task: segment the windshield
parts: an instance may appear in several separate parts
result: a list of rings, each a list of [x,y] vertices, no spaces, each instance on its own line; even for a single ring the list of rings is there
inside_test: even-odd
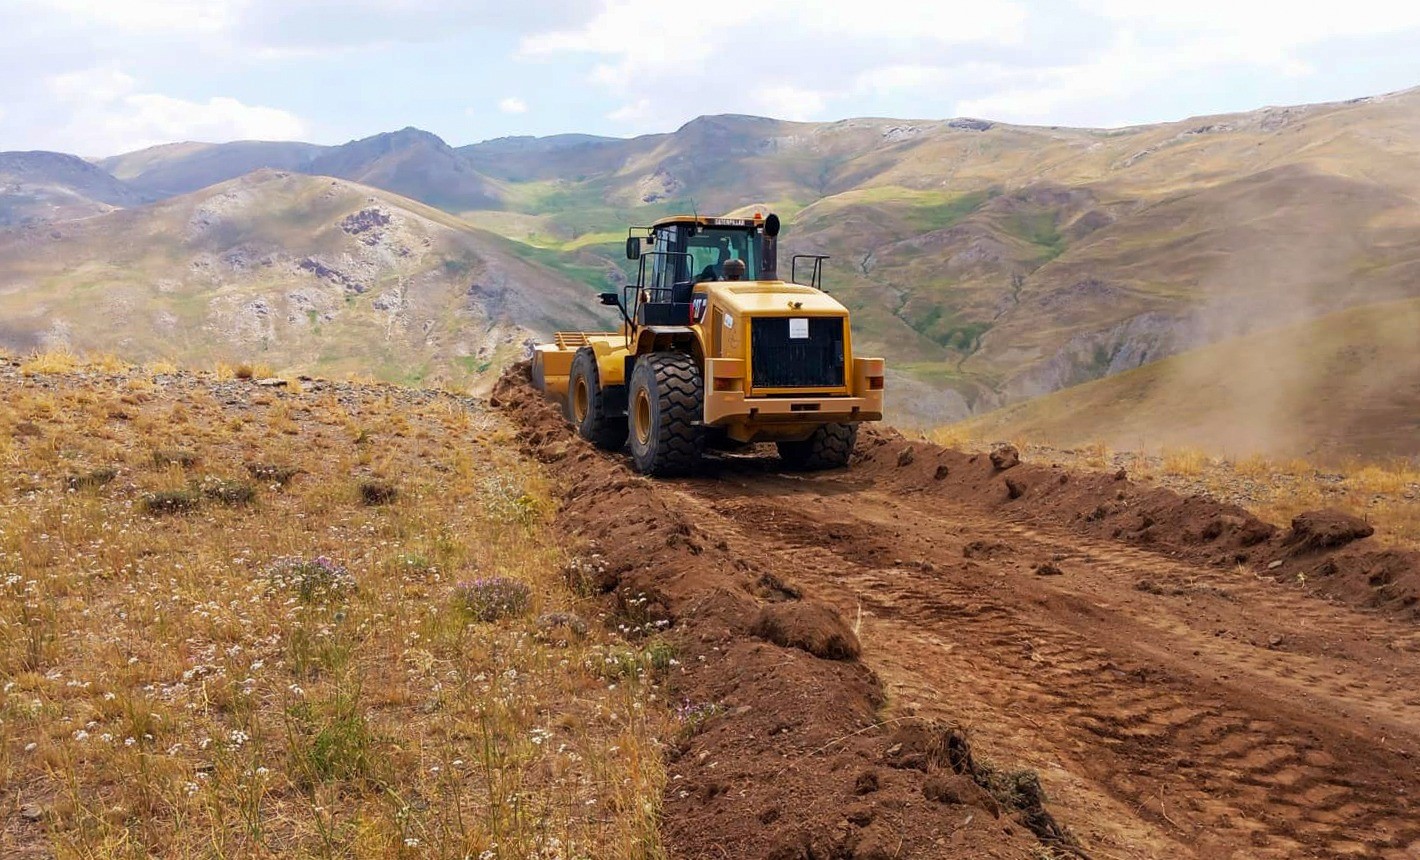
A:
[[[675,225],[659,231],[658,250],[689,254],[689,273],[685,268],[687,264],[685,258],[676,256],[670,264],[677,270],[674,276],[675,282],[694,281],[726,280],[724,265],[731,260],[741,260],[745,267],[742,279],[751,280],[758,274],[758,236],[751,230],[710,227],[699,227],[692,236],[688,225]]]
[[[688,239],[686,250],[691,256],[694,281],[726,280],[724,264],[733,258],[743,262],[745,267],[743,279],[751,279],[758,270],[754,257],[755,244],[749,231],[711,228],[706,228]]]

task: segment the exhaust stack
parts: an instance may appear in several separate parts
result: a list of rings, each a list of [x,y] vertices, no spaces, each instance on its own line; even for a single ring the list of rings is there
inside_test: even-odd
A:
[[[762,256],[759,276],[759,280],[779,280],[777,269],[777,238],[780,232],[781,224],[779,217],[775,214],[770,214],[765,221],[761,255]]]

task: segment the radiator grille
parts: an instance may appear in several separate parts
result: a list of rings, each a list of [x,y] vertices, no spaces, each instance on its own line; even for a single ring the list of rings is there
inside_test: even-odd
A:
[[[844,319],[840,317],[807,317],[807,338],[791,338],[791,319],[780,317],[759,317],[751,320],[751,347],[752,383],[754,388],[836,388],[844,385]]]

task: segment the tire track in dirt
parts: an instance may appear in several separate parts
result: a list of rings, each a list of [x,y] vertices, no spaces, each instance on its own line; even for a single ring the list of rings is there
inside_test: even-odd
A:
[[[1264,582],[1230,582],[1225,574],[1105,541],[1084,540],[927,499],[884,493],[863,482],[791,479],[736,472],[731,464],[718,481],[685,485],[687,498],[734,522],[752,545],[766,546],[810,589],[852,617],[856,605],[868,613],[868,659],[903,705],[930,710],[947,694],[953,713],[965,713],[993,740],[1037,745],[1048,737],[1054,748],[1034,751],[1040,761],[1058,760],[1062,774],[1041,776],[1060,790],[1057,800],[1076,826],[1131,856],[1270,857],[1324,856],[1413,857],[1420,851],[1420,823],[1409,799],[1420,786],[1412,764],[1420,722],[1414,670],[1404,667],[1404,653],[1365,643],[1334,656],[1279,653],[1199,628],[1213,607],[1228,625],[1241,613],[1278,614],[1325,642],[1380,636],[1407,648],[1413,631]],[[1200,604],[1182,613],[1136,587],[1143,582],[1188,582]],[[1021,560],[1052,559],[1072,572],[1066,577],[1036,578]],[[962,559],[963,547],[984,543],[976,560]],[[1072,809],[1075,790],[1088,794]]]

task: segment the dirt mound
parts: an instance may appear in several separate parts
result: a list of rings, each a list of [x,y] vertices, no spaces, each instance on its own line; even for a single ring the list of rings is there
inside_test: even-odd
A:
[[[771,604],[761,609],[751,631],[754,635],[780,646],[799,648],[823,659],[840,660],[855,660],[861,655],[861,647],[857,637],[834,609],[822,604],[806,602]]]
[[[1331,509],[1305,512],[1292,519],[1292,531],[1283,542],[1301,551],[1328,549],[1347,545],[1357,540],[1373,536],[1375,529],[1362,519]]]
[[[559,411],[530,387],[525,366],[512,368],[496,386],[491,400],[528,431],[521,441],[528,454],[555,463],[564,488],[558,522],[567,535],[599,558],[572,574],[607,594],[626,618],[665,629],[680,662],[669,682],[686,718],[683,734],[669,754],[663,835],[672,856],[768,858],[1027,857],[1040,843],[1031,828],[1062,844],[1067,841],[1039,806],[1007,806],[1003,817],[962,814],[961,798],[980,805],[979,796],[930,781],[942,775],[961,775],[982,786],[962,734],[956,743],[967,751],[964,758],[934,757],[923,769],[893,766],[903,746],[880,721],[885,696],[878,678],[858,660],[858,639],[835,610],[805,594],[788,578],[781,555],[753,546],[731,547],[740,538],[711,512],[694,509],[668,484],[646,480],[572,436]]]
[[[1297,517],[1288,531],[1261,520],[1243,508],[1207,497],[1142,486],[1117,473],[1082,473],[1013,459],[1003,447],[988,455],[966,453],[907,439],[893,430],[868,427],[861,432],[854,472],[905,493],[949,496],[1001,512],[1012,520],[1064,525],[1083,534],[1119,540],[1176,557],[1221,566],[1246,565],[1350,603],[1420,618],[1420,553],[1372,547],[1365,540],[1375,531],[1369,524],[1335,511],[1312,512]]]

